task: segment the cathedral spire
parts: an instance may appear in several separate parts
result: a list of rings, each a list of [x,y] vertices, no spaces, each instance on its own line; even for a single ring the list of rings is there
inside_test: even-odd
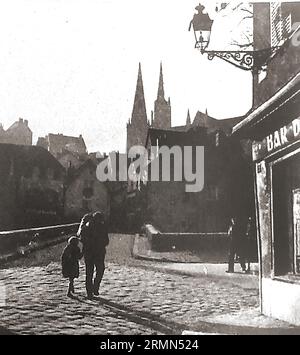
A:
[[[160,72],[158,89],[157,98],[154,104],[154,115],[153,126],[154,128],[163,129],[167,129],[171,128],[171,104],[170,97],[167,102],[165,98],[164,85],[163,75],[162,62],[160,65]]]
[[[157,96],[157,99],[165,99],[164,86],[163,76],[162,61],[160,64],[160,71],[159,84]]]
[[[135,95],[134,104],[132,113],[132,117],[131,121],[132,123],[139,122],[147,123],[147,117],[145,100],[144,93],[143,81],[142,74],[141,63],[139,63],[138,76]]]
[[[186,126],[187,126],[191,125],[191,122],[190,111],[188,110],[186,122]]]
[[[146,141],[147,134],[148,128],[148,124],[144,91],[142,73],[141,64],[139,63],[138,75],[135,95],[134,102],[131,119],[127,126],[127,153],[131,147],[135,146],[140,145],[144,146]]]

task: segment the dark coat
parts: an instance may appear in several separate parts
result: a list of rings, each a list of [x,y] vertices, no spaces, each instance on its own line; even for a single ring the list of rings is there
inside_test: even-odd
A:
[[[230,240],[231,245],[235,250],[237,254],[238,254],[242,247],[245,242],[245,232],[243,224],[239,219],[238,221],[233,224],[231,223],[228,233]]]
[[[62,255],[61,259],[62,265],[62,273],[65,278],[78,278],[79,276],[79,260],[81,259],[82,255],[82,254],[79,247],[77,246],[73,246],[68,244],[65,248]]]
[[[86,225],[82,227],[80,235],[81,241],[83,244],[83,254],[86,259],[97,257],[95,258],[104,258],[106,251],[106,247],[109,243],[107,224],[103,221],[104,222],[97,223],[93,220]]]

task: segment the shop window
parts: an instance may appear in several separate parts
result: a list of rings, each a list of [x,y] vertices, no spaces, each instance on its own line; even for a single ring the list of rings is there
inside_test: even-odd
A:
[[[272,169],[273,187],[272,185],[273,195],[273,223],[274,243],[273,247],[274,253],[274,271],[275,275],[297,274],[300,275],[300,199],[300,152],[298,154],[274,165]]]

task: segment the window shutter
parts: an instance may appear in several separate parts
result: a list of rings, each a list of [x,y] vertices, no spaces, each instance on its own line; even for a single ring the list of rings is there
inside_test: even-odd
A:
[[[271,46],[278,46],[282,40],[284,40],[288,37],[292,30],[291,13],[285,5],[287,4],[282,4],[278,2],[270,2],[271,22]]]

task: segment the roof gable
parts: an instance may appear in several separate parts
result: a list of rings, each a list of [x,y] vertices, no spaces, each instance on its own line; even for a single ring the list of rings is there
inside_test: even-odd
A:
[[[76,137],[71,136],[67,136],[60,134],[51,134],[51,132],[48,136],[48,140],[49,148],[50,151],[62,152],[63,150],[67,150],[78,153],[83,154],[81,153],[86,153],[86,146],[84,140],[82,136]]]

